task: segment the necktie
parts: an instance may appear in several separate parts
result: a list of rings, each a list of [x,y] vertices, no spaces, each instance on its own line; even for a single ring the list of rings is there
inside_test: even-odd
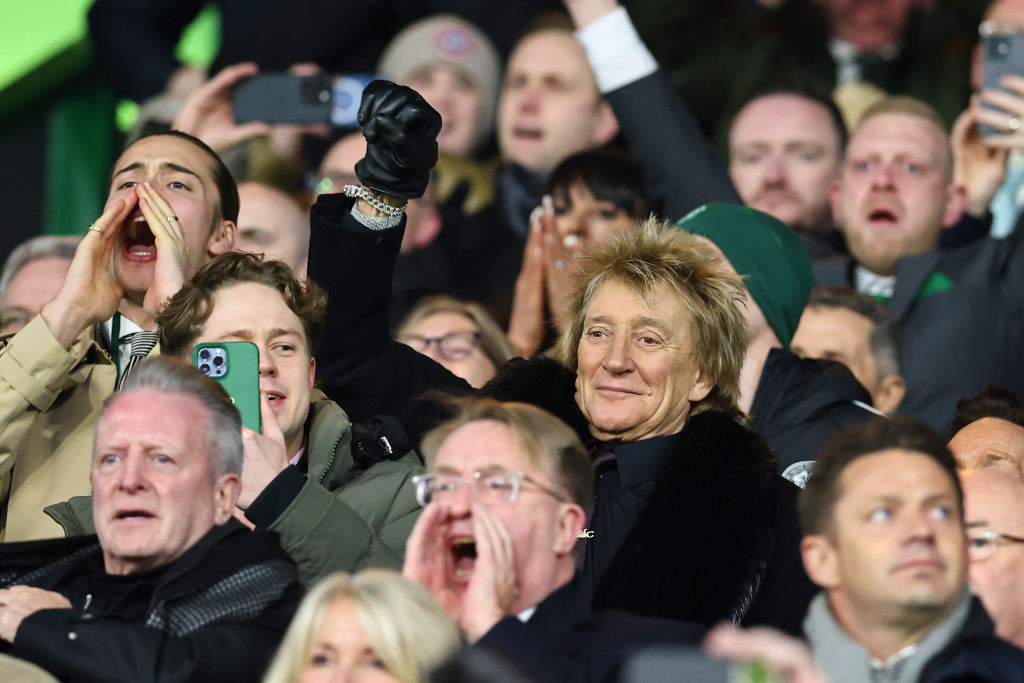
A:
[[[115,390],[120,390],[123,383],[135,366],[151,352],[157,342],[158,334],[156,331],[147,332],[143,331],[129,335],[125,338],[130,342],[131,348],[130,357],[124,370],[120,375],[116,383]]]
[[[600,444],[591,452],[592,463],[595,473],[595,499],[587,506],[586,515],[587,523],[592,525],[597,491],[598,481],[602,474],[616,465],[616,456],[614,450],[604,444]],[[582,531],[575,548],[577,568],[582,568],[585,563],[588,539],[593,538],[594,530],[588,527]]]

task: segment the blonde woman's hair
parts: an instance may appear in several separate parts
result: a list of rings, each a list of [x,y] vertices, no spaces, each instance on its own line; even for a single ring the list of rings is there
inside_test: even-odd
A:
[[[429,672],[448,658],[461,644],[459,632],[451,618],[425,588],[390,570],[370,569],[354,574],[339,572],[327,576],[317,583],[304,598],[264,678],[262,683],[296,683],[308,667],[318,633],[328,611],[337,600],[349,600],[353,606],[367,641],[390,672],[404,683],[426,683]]]
[[[480,333],[481,349],[497,371],[510,359],[515,356],[504,333],[484,307],[474,302],[466,302],[444,295],[434,295],[420,299],[417,303],[406,315],[399,324],[396,331],[396,337],[401,337],[426,318],[441,313],[452,313],[460,315],[470,320]]]
[[[722,269],[715,254],[700,237],[685,232],[670,224],[652,218],[643,222],[637,230],[617,234],[604,244],[587,250],[578,259],[579,268],[570,298],[570,323],[560,339],[556,352],[562,363],[573,370],[578,367],[577,349],[583,335],[587,309],[593,296],[603,284],[614,282],[624,285],[646,305],[651,306],[656,295],[672,295],[689,314],[693,357],[699,370],[707,374],[714,385],[707,397],[693,404],[690,415],[707,410],[717,410],[739,415],[739,380],[748,342],[744,319],[739,306],[745,303],[746,295],[740,277]]]

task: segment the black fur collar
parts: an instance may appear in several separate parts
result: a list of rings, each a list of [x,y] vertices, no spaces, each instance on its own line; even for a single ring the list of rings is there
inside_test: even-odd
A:
[[[764,440],[725,413],[710,411],[690,417],[681,435],[678,451],[659,479],[648,504],[598,584],[594,607],[622,609],[637,614],[695,621],[708,626],[722,620],[738,621],[751,605],[772,550],[775,509],[775,459]]]
[[[708,411],[689,418],[682,433],[678,451],[659,479],[649,502],[597,587],[595,607],[621,609],[637,614],[681,619],[710,625],[722,620],[739,620],[750,606],[774,545],[772,526],[775,518],[776,463],[773,452],[761,437],[725,413]],[[483,388],[483,393],[498,399],[529,402],[548,410],[573,427],[585,442],[590,441],[588,426],[575,401],[575,374],[551,358],[511,360],[497,377]]]

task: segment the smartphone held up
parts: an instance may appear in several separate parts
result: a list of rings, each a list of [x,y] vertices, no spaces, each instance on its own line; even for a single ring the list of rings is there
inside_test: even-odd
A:
[[[1006,90],[1001,82],[1004,77],[1009,75],[1024,76],[1024,33],[1018,32],[1008,33],[996,32],[983,36],[981,46],[983,58],[983,75],[982,90]],[[999,135],[1006,132],[993,126],[979,123],[978,132],[983,136]],[[982,106],[988,110],[1009,114],[993,105],[983,102]]]
[[[199,344],[193,349],[192,362],[201,372],[222,385],[241,415],[243,425],[257,432],[262,432],[260,405],[259,370],[259,351],[255,344],[248,342],[217,342]]]
[[[258,121],[270,124],[328,124],[337,128],[358,127],[357,117],[363,90],[376,76],[368,74],[332,75],[323,73],[302,76],[285,73],[259,73],[245,80],[235,88],[233,108],[236,121],[240,123]]]

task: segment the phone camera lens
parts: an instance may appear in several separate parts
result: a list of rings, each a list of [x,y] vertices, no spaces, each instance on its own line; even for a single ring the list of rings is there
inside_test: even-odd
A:
[[[220,356],[217,356],[213,358],[212,362],[214,366],[218,366],[218,367],[224,364],[224,358]]]
[[[205,348],[200,350],[199,354],[199,358],[203,360],[205,360],[209,359],[210,353],[209,348]]]
[[[209,365],[204,363],[199,368],[202,373],[208,375],[211,369]]]

